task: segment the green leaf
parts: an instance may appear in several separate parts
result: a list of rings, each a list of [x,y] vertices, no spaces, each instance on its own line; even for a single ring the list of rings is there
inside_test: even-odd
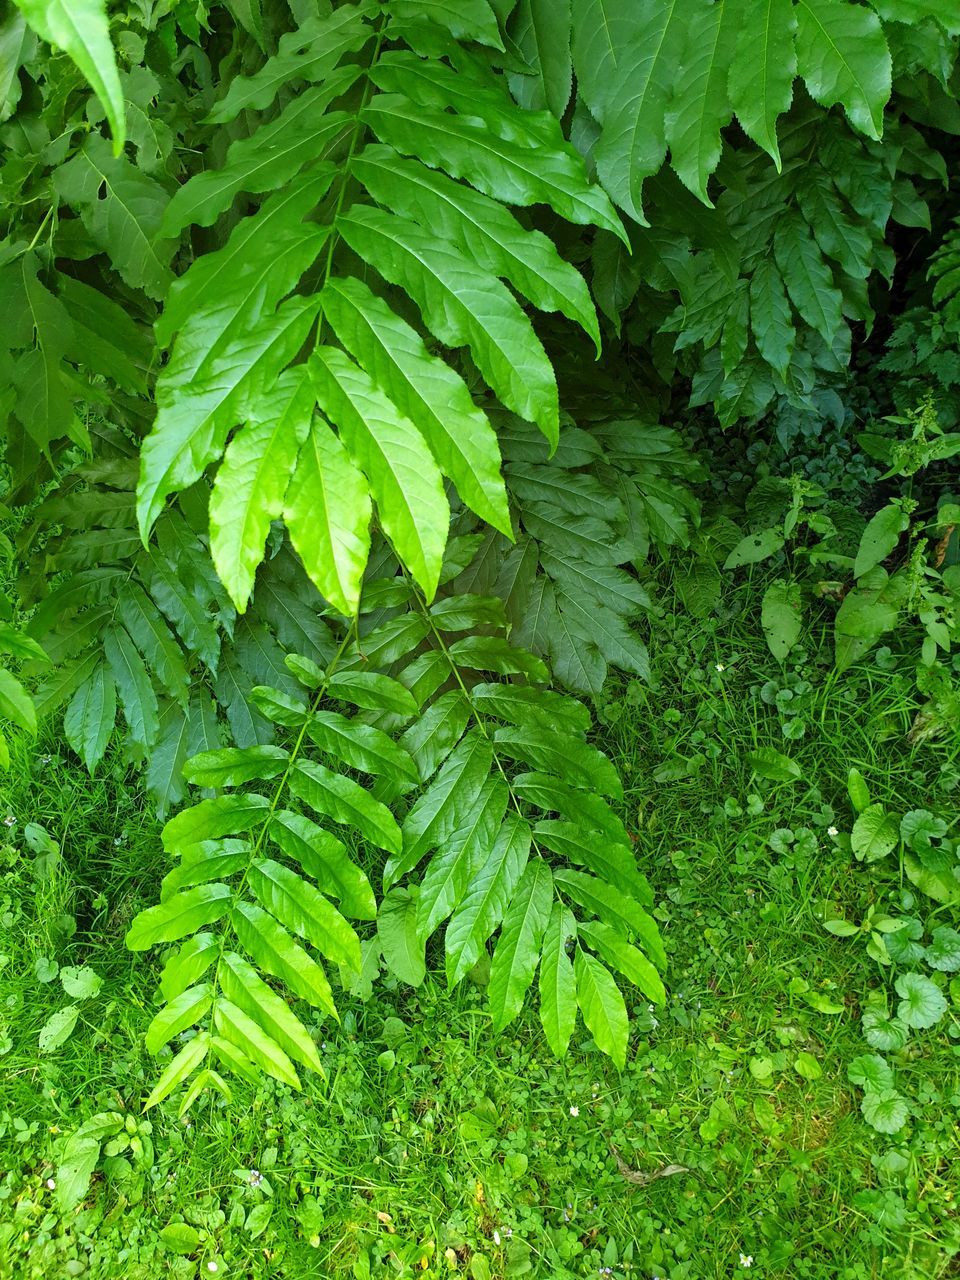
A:
[[[592,599],[587,595],[575,595],[566,590],[558,590],[555,597],[559,610],[559,616],[573,634],[574,639],[579,638],[595,646],[604,660],[647,681],[651,680],[648,648],[619,614]],[[563,677],[567,684],[579,690],[583,689],[582,682],[572,680],[568,672],[565,676],[552,651],[551,655],[559,678]],[[603,575],[598,566],[597,578],[602,580]]]
[[[797,762],[773,748],[761,747],[747,753],[746,762],[756,775],[771,781],[784,782],[799,780],[802,776],[802,771]]]
[[[292,1058],[322,1075],[323,1069],[315,1044],[306,1030],[282,998],[269,987],[249,964],[234,952],[226,952],[223,956],[218,970],[221,986],[225,996],[263,1030],[277,1046]]]
[[[187,707],[190,680],[181,651],[156,606],[136,584],[131,582],[120,590],[118,614],[126,630],[165,689],[183,708]]]
[[[879,1132],[886,1134],[896,1133],[903,1128],[909,1116],[909,1107],[906,1101],[896,1090],[887,1089],[880,1092],[867,1091],[861,1101],[861,1110],[867,1123]]]
[[[629,50],[636,28],[636,11],[634,6],[621,0],[572,0],[572,56],[577,79],[577,90],[595,118],[602,122],[606,105],[610,97],[617,70]]]
[[[471,701],[482,715],[493,715],[520,726],[537,723],[544,728],[560,728],[567,732],[582,734],[588,731],[591,723],[589,711],[582,703],[573,698],[551,691],[504,683],[482,683],[473,686],[469,692]]]
[[[249,1057],[235,1044],[221,1036],[215,1036],[210,1040],[210,1045],[220,1063],[226,1065],[256,1087],[260,1086],[262,1082],[260,1074]],[[233,1007],[235,1015],[243,1016],[240,1012]],[[218,1020],[215,1010],[214,1017],[215,1024]],[[257,1031],[256,1024],[251,1024]],[[293,1064],[289,1064],[291,1071]]]
[[[400,20],[421,21],[425,18],[450,32],[457,40],[468,41],[473,40],[500,50],[504,47],[501,39],[495,11],[486,0],[392,0],[391,11]]]
[[[390,712],[408,718],[417,714],[417,704],[410,691],[397,681],[387,676],[371,672],[344,671],[333,673],[327,684],[327,696],[364,709]]]
[[[318,298],[292,298],[274,312],[261,313],[241,336],[213,359],[203,377],[195,381],[193,370],[170,363],[157,382],[158,415],[142,446],[137,506],[140,533],[145,541],[169,494],[195,483],[208,465],[219,457],[228,434],[237,421],[247,418],[302,346],[320,305]],[[206,341],[202,329],[194,336],[197,343]]]
[[[545,664],[533,655],[515,647],[498,637],[470,636],[448,645],[448,653],[457,666],[500,674],[521,674],[538,683],[548,683],[549,673]]]
[[[553,368],[531,323],[510,292],[494,276],[476,266],[459,251],[407,219],[365,206],[357,206],[337,221],[337,229],[353,250],[392,284],[400,287],[416,302],[427,328],[442,342],[451,347],[467,346],[484,378],[504,405],[540,427],[552,447],[556,446],[559,430],[558,394]]]
[[[290,790],[316,812],[330,817],[336,822],[357,828],[367,840],[390,853],[399,853],[402,842],[400,830],[391,812],[350,778],[334,773],[318,763],[299,759],[289,779]]]
[[[210,496],[210,550],[217,572],[238,610],[244,612],[252,590],[256,571],[263,558],[266,539],[272,521],[283,513],[285,494],[301,448],[309,432],[315,403],[312,389],[302,370],[289,370],[277,380],[276,387],[255,402],[249,421],[236,433],[227,448]]]
[[[835,285],[832,273],[806,223],[800,217],[784,217],[778,223],[774,241],[774,256],[791,300],[803,319],[821,334],[828,346],[833,343],[842,326],[842,295]]]
[[[755,533],[748,534],[739,541],[726,558],[723,568],[728,570],[759,563],[782,549],[784,541],[781,531],[775,528],[769,528]]]
[[[866,782],[859,770],[852,766],[848,772],[847,789],[852,806],[858,814],[862,814],[870,805],[870,793]]]
[[[567,940],[576,937],[576,922],[571,912],[559,902],[555,902],[544,935],[539,977],[540,1018],[547,1041],[553,1053],[559,1058],[565,1054],[576,1023],[577,1011],[577,991],[574,968],[566,950]]]
[[[538,842],[569,860],[586,867],[614,888],[634,898],[647,908],[652,908],[654,903],[653,891],[646,879],[637,869],[635,853],[630,845],[620,843],[608,833],[600,834],[582,827],[575,822],[544,820],[534,826],[534,834]]]
[[[141,911],[134,919],[126,936],[125,943],[130,950],[145,950],[159,943],[176,941],[222,918],[229,909],[234,894],[226,884],[213,883],[201,885],[173,896],[160,904]]]
[[[376,901],[366,873],[350,859],[343,843],[304,816],[279,808],[272,817],[268,834],[284,852],[298,861],[306,873],[315,880],[322,892],[339,900],[343,913],[353,918],[370,920],[376,917]]]
[[[346,616],[353,616],[358,608],[363,576],[370,550],[370,522],[372,507],[367,483],[337,436],[324,421],[316,417],[299,455],[286,497],[284,516],[292,542],[315,586],[333,606]]]
[[[200,1033],[185,1044],[167,1066],[143,1105],[145,1111],[160,1103],[165,1098],[188,1079],[205,1059],[210,1049],[211,1039],[208,1033]]]
[[[308,89],[294,96],[274,119],[231,143],[222,168],[201,170],[178,189],[166,209],[161,230],[164,236],[177,237],[190,224],[211,226],[241,192],[257,193],[278,190],[290,184],[308,166],[324,159],[349,118],[344,112],[326,112],[327,105],[357,78],[356,67],[344,67],[334,72],[323,85]]]
[[[199,986],[188,988],[169,1001],[154,1018],[146,1031],[144,1042],[148,1052],[156,1055],[165,1044],[185,1030],[197,1024],[211,1008],[213,1001],[213,989],[207,982]]]
[[[169,1224],[159,1232],[159,1240],[167,1250],[180,1256],[189,1256],[196,1251],[201,1242],[201,1236],[197,1228],[182,1222],[175,1222]]]
[[[493,1028],[498,1033],[515,1018],[521,1009],[525,995],[533,980],[540,956],[542,939],[550,916],[553,903],[553,883],[550,868],[542,858],[537,857],[528,863],[504,916],[500,936],[493,955],[488,992],[488,1000],[493,1016]]]
[[[241,1008],[228,999],[222,997],[217,1003],[214,1010],[214,1022],[222,1037],[241,1051],[241,1061],[248,1059],[277,1080],[299,1090],[301,1086],[294,1066],[285,1052],[260,1025]]]
[[[179,863],[162,880],[160,898],[162,903],[179,890],[201,884],[228,879],[246,866],[249,860],[250,846],[249,842],[228,840],[223,841],[211,840],[184,849]]]
[[[897,1018],[911,1028],[924,1029],[934,1026],[948,1010],[948,1003],[941,991],[932,980],[921,974],[911,972],[900,975],[896,980],[895,986],[897,993],[901,998],[897,1013]]]
[[[774,657],[782,664],[786,661],[787,656],[800,637],[801,629],[801,597],[799,583],[777,580],[766,589],[763,597],[761,611],[761,623],[768,646]]]
[[[899,576],[890,577],[880,565],[870,571],[845,595],[835,618],[835,648],[837,669],[843,671],[872,647],[885,632],[895,628],[900,616],[905,580]]]
[[[195,653],[212,672],[216,672],[220,650],[220,638],[215,624],[200,602],[180,579],[161,554],[154,553],[149,558],[148,576],[150,593],[159,608],[176,629],[189,651]]]
[[[554,774],[567,783],[618,798],[623,796],[623,787],[616,770],[607,758],[592,745],[556,732],[552,734],[535,726],[511,727],[497,728],[493,734],[494,751],[528,764],[531,768]]]
[[[219,944],[214,935],[200,932],[181,945],[166,962],[160,980],[160,991],[166,1001],[171,1002],[192,985],[204,974],[219,954]]]
[[[116,1113],[101,1113],[93,1117],[67,1138],[64,1144],[56,1172],[56,1201],[62,1212],[66,1214],[74,1210],[86,1197],[92,1174],[99,1159],[104,1139],[114,1136],[123,1126],[123,1117]]]
[[[869,806],[860,814],[855,823],[851,835],[851,846],[855,855],[859,860],[870,863],[886,857],[899,843],[899,825],[895,816],[886,812],[882,804],[877,803]]]
[[[960,972],[960,933],[947,926],[938,926],[933,930],[931,943],[925,949],[925,959],[932,968],[944,972]]]
[[[400,785],[415,784],[419,779],[417,768],[410,754],[379,729],[353,721],[335,712],[316,710],[307,723],[307,734],[319,749],[350,767],[372,775],[385,776]]]
[[[820,1063],[814,1055],[808,1051],[801,1051],[794,1061],[794,1068],[803,1079],[810,1081],[819,1079],[822,1075],[822,1068]]]
[[[66,966],[61,968],[59,976],[64,989],[67,995],[74,999],[87,999],[95,997],[102,987],[103,980],[90,966]]]
[[[610,1056],[620,1071],[624,1070],[629,1032],[629,1022],[623,998],[613,977],[601,962],[578,947],[575,953],[574,966],[578,1004],[586,1025],[599,1049]]]
[[[322,968],[290,935],[273,917],[252,903],[242,902],[236,905],[231,915],[231,923],[239,941],[260,968],[281,980],[290,990],[313,1006],[338,1018],[330,985]]]
[[[656,965],[661,969],[666,967],[666,956],[656,922],[640,905],[636,900],[597,877],[566,868],[556,868],[553,875],[561,891],[619,931],[621,935],[636,935],[640,944],[649,954]]]
[[[370,4],[344,4],[326,17],[312,15],[296,30],[280,37],[278,54],[271,56],[253,76],[233,76],[225,81],[227,91],[207,117],[207,123],[228,123],[247,110],[263,111],[274,101],[284,86],[293,81],[312,84],[324,82],[346,54],[359,50],[374,32],[367,20],[375,10]]]
[[[80,1013],[80,1005],[71,1004],[57,1011],[48,1018],[39,1032],[38,1046],[41,1053],[48,1053],[58,1048],[68,1040],[74,1029]]]
[[[384,958],[389,969],[402,981],[417,988],[425,977],[424,941],[417,931],[417,901],[406,888],[393,888],[383,898],[377,916],[377,932]]]
[[[184,766],[184,778],[195,786],[215,788],[238,786],[252,780],[268,780],[284,772],[289,758],[288,752],[282,748],[270,745],[260,745],[244,748],[227,748],[201,753],[190,758]]]
[[[925,809],[916,809],[906,812],[900,822],[900,837],[914,852],[922,854],[929,852],[936,847],[932,841],[942,841],[948,831],[948,822]]]
[[[526,820],[512,813],[507,816],[485,861],[477,870],[463,900],[447,925],[445,937],[445,949],[448,986],[453,989],[478,961],[486,941],[501,922],[514,894],[528,860],[532,833]]]
[[[861,537],[854,565],[854,577],[858,578],[878,565],[890,555],[899,543],[901,536],[909,526],[909,517],[904,511],[900,503],[890,503],[882,508],[870,519]]]
[[[4,717],[31,735],[35,735],[37,728],[36,712],[33,701],[20,682],[6,669],[0,667],[0,717]]]
[[[782,168],[776,130],[777,118],[790,107],[797,64],[794,42],[796,19],[792,0],[751,0],[749,15],[745,10],[729,72],[728,87],[731,105],[745,133],[774,159],[778,173]],[[774,367],[781,367],[762,352]]]
[[[675,80],[682,50],[687,17],[679,0],[666,0],[647,8],[634,18],[629,44],[619,54],[619,64],[609,89],[602,115],[603,130],[595,150],[597,169],[604,186],[616,203],[641,225],[647,225],[642,209],[641,190],[644,179],[658,172],[666,156],[665,112]]]
[[[254,686],[248,690],[250,700],[262,715],[274,723],[288,727],[297,728],[306,723],[310,713],[309,707],[299,699],[287,695],[279,690],[266,686]]]
[[[53,185],[62,199],[78,208],[83,223],[93,240],[108,257],[127,285],[134,289],[142,289],[150,298],[163,299],[172,279],[169,264],[175,245],[161,236],[161,225],[168,202],[167,192],[157,181],[143,173],[122,155],[111,155],[108,143],[98,134],[90,134],[74,157],[54,172]]]
[[[855,1058],[847,1064],[847,1080],[868,1092],[878,1093],[893,1088],[895,1081],[894,1072],[884,1058],[877,1054],[865,1054]]]
[[[503,823],[509,796],[505,783],[499,777],[489,777],[484,783],[476,800],[465,818],[452,833],[441,840],[439,850],[431,860],[424,874],[417,899],[417,930],[422,939],[428,938],[440,923],[450,916],[463,899],[472,878],[485,859]]]
[[[482,410],[476,406],[463,379],[444,361],[428,352],[420,336],[359,280],[349,277],[329,280],[322,294],[323,311],[339,339],[406,418],[417,424],[440,468],[454,483],[464,501],[484,519],[507,534],[511,527],[504,486],[500,473],[500,453],[494,431]],[[372,153],[380,148],[368,148],[354,164],[364,174]],[[403,164],[393,153],[394,165]]]
[[[177,814],[166,823],[161,834],[164,851],[175,853],[203,841],[241,833],[266,820],[270,809],[270,801],[254,792],[241,795],[225,795],[203,801]]]
[[[529,118],[507,103],[509,113],[485,111],[485,121],[471,113],[456,115],[413,102],[397,94],[381,94],[360,115],[378,137],[404,155],[417,157],[426,165],[465,180],[485,194],[504,204],[523,206],[546,204],[567,221],[610,231],[629,247],[628,237],[604,189],[589,182],[582,158],[563,138],[555,124],[548,139],[541,130],[535,138],[522,136]],[[383,79],[381,68],[376,69],[374,79]],[[470,98],[470,86],[464,92]]]
[[[545,811],[555,811],[585,830],[601,832],[616,844],[630,846],[630,838],[622,822],[602,797],[569,787],[548,775],[534,772],[515,776],[512,782],[513,789],[522,798]]]
[[[743,26],[742,16],[733,0],[719,0],[713,4],[694,7],[687,20],[684,44],[670,108],[665,112],[666,140],[670,148],[672,166],[681,180],[702,202],[713,207],[707,191],[707,181],[719,162],[721,151],[721,129],[729,123],[733,109],[728,100],[727,84],[738,28]]]
[[[13,657],[26,661],[33,661],[50,662],[49,658],[42,646],[30,636],[5,623],[0,622],[0,652],[10,653]]]
[[[0,25],[0,122],[5,121],[13,114],[21,97],[22,89],[19,73],[22,63],[28,60],[35,48],[35,41],[32,31],[26,26],[23,16],[18,12],[9,12]]]
[[[126,112],[114,51],[110,40],[108,19],[104,0],[14,0],[30,26],[43,39],[66,52],[97,94],[109,121],[116,153],[120,153],[126,139]]]
[[[424,855],[453,833],[466,820],[478,798],[489,775],[493,762],[493,750],[489,741],[476,729],[465,736],[449,756],[435,779],[416,801],[403,821],[402,849],[397,857],[389,859],[384,870],[384,888],[388,889],[417,864]]]
[[[578,923],[578,937],[596,948],[606,962],[616,969],[638,987],[646,998],[660,1005],[666,1004],[666,995],[662,981],[655,967],[642,953],[639,949],[626,942],[616,930],[608,925],[592,921]]]
[[[863,1011],[862,1022],[865,1039],[872,1047],[886,1051],[896,1051],[903,1048],[909,1036],[909,1029],[900,1021],[889,1017],[885,1009],[868,1007]]]
[[[260,859],[250,865],[247,882],[262,906],[297,935],[310,941],[323,955],[355,972],[360,972],[361,960],[359,939],[351,926],[315,887],[288,868],[271,859]]]
[[[545,545],[541,550],[540,560],[544,571],[549,574],[563,591],[565,596],[576,601],[585,598],[585,608],[588,613],[596,606],[628,616],[635,615],[638,609],[650,609],[651,601],[647,592],[636,579],[626,572],[613,565],[587,564],[568,554],[557,553]]]
[[[139,653],[125,630],[121,628],[110,628],[103,637],[103,649],[119,694],[132,740],[145,748],[151,748],[159,732],[158,704],[150,677]]]
[[[571,93],[572,73],[570,42],[571,30],[571,0],[520,0],[512,31],[513,37],[522,56],[534,68],[535,74],[513,77],[511,85],[518,102],[528,110],[548,109],[559,119],[563,117]]]
[[[353,170],[377,201],[458,246],[478,268],[507,281],[539,310],[560,312],[582,327],[600,350],[600,337],[595,309],[583,275],[561,257],[551,240],[540,232],[525,228],[500,202],[415,161],[401,159],[390,147],[370,146],[353,162]]]
[[[449,510],[440,473],[421,433],[378,388],[369,375],[337,348],[322,345],[313,352],[308,370],[321,409],[338,427],[347,450],[366,477],[377,503],[380,523],[403,562],[431,600],[436,591],[449,525]]]
[[[338,171],[332,164],[320,164],[265,201],[255,213],[236,222],[223,246],[194,258],[186,272],[172,283],[155,327],[157,342],[163,347],[169,346],[175,334],[202,335],[205,340],[190,343],[190,350],[178,356],[195,375],[220,353],[224,340],[233,341],[237,325],[256,319],[260,312],[269,310],[291,291],[327,241],[328,229],[304,220],[324,197]]]
[[[749,287],[751,328],[759,354],[784,378],[790,365],[796,334],[781,274],[773,261],[766,257],[757,266],[751,278]]]
[[[891,58],[879,19],[871,10],[862,5],[839,3],[835,0],[798,0],[796,7],[797,23],[797,68],[814,100],[828,108],[841,102],[851,124],[869,137],[879,141],[883,131],[883,112],[891,92]]]

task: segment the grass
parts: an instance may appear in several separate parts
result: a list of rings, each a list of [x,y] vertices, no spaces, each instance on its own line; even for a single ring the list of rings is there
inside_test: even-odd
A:
[[[369,1001],[345,1000],[343,1025],[318,1028],[328,1075],[296,1095],[277,1085],[237,1086],[232,1104],[203,1099],[182,1122],[171,1104],[139,1117],[156,1066],[141,1050],[159,964],[123,949],[124,927],[141,904],[153,900],[165,859],[132,775],[90,779],[52,740],[20,756],[0,793],[0,811],[17,817],[0,852],[0,1044],[5,1083],[0,1104],[0,1277],[153,1280],[158,1276],[303,1277],[632,1277],[701,1280],[738,1275],[825,1280],[914,1279],[955,1275],[960,1233],[956,1210],[960,1065],[956,1009],[888,1058],[911,1113],[904,1128],[887,1137],[866,1125],[846,1067],[868,1048],[858,1017],[869,990],[891,984],[857,938],[834,939],[822,923],[839,912],[856,922],[871,903],[924,914],[891,860],[864,870],[845,850],[847,768],[858,765],[879,801],[955,814],[958,741],[909,748],[904,739],[914,708],[909,681],[871,664],[836,683],[822,653],[798,654],[784,673],[765,651],[746,589],[731,600],[722,622],[665,616],[656,648],[656,689],[625,682],[600,706],[600,739],[625,776],[627,821],[656,892],[671,963],[667,1009],[634,1004],[631,1053],[622,1075],[582,1035],[563,1062],[552,1061],[533,1015],[494,1038],[479,988],[467,982],[451,997],[433,976],[418,990],[380,985]],[[64,1219],[46,1180],[55,1179],[65,1136],[98,1111],[124,1112],[140,1150],[104,1151],[85,1205]],[[52,965],[89,965],[104,981],[62,1047],[41,1055],[36,1040],[47,1018],[70,1002]],[[800,765],[800,780],[773,783],[754,776],[746,753],[773,745]],[[34,852],[24,836],[27,822],[42,824],[63,852]]]

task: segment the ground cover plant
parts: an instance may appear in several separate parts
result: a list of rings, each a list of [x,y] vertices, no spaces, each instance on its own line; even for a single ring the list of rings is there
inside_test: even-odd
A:
[[[19,0],[0,15],[0,519],[0,762],[7,829],[2,982],[7,983],[4,1266],[67,1274],[522,1274],[947,1274],[956,1251],[950,1176],[960,962],[957,790],[960,741],[957,208],[948,180],[956,158],[959,16],[937,0],[648,0],[643,4],[404,0],[159,6]]]

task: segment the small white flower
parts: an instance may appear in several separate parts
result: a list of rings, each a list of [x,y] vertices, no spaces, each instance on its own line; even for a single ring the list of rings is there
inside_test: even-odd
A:
[[[55,1179],[51,1177],[46,1180],[46,1187],[50,1190],[54,1190],[56,1186]]]
[[[207,1263],[207,1271],[212,1273],[216,1273],[219,1269],[218,1264],[212,1260]]]
[[[715,669],[717,673],[722,673],[725,669],[724,664],[719,663],[715,665]]]
[[[249,1176],[249,1182],[252,1187],[257,1188],[262,1184],[263,1178],[261,1172],[256,1169],[251,1169]]]
[[[839,832],[837,826],[831,826],[827,828],[827,833],[830,837],[834,837],[838,836]]]
[[[751,1267],[753,1263],[753,1259],[752,1255],[746,1255],[741,1252],[739,1256],[739,1262],[741,1267],[747,1268]]]
[[[3,820],[5,827],[11,828],[16,825],[17,819],[12,813],[8,813]]]
[[[571,1105],[569,1108],[569,1115],[575,1118],[579,1116],[579,1107],[575,1105]]]

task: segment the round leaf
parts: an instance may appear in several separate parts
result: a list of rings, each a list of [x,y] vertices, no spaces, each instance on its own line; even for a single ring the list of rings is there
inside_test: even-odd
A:
[[[908,1105],[901,1095],[891,1088],[878,1093],[870,1091],[864,1094],[861,1104],[861,1110],[867,1123],[879,1132],[890,1134],[898,1132],[906,1122],[909,1114]]]
[[[939,989],[929,978],[917,973],[908,973],[900,976],[895,983],[897,993],[902,997],[898,1009],[898,1017],[908,1026],[920,1029],[931,1027],[936,1024],[946,1011],[948,1006],[945,997]]]
[[[960,970],[960,933],[953,929],[942,925],[933,931],[931,944],[926,948],[925,959],[932,968],[945,972],[954,972]]]

